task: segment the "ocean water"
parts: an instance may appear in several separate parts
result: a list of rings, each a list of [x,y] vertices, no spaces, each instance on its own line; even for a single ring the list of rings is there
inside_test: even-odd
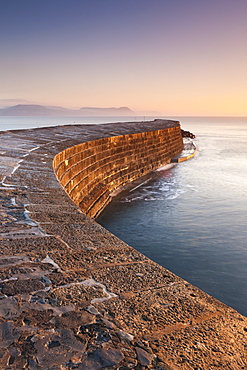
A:
[[[76,124],[98,124],[116,122],[125,122],[138,121],[148,119],[152,120],[156,117],[151,117],[129,116],[101,116],[65,117],[30,117],[0,116],[0,131],[12,130],[17,129],[25,129],[41,127],[45,127],[61,125]]]
[[[146,183],[132,191],[116,196],[97,221],[114,234],[150,258],[201,289],[247,316],[247,118],[178,118],[183,129],[192,131],[196,136],[195,142],[198,152],[194,158],[176,165],[166,170],[155,172]]]

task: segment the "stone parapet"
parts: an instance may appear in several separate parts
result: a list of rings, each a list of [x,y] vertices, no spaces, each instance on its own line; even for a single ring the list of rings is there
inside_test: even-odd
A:
[[[97,216],[109,202],[111,198],[109,193],[141,177],[167,163],[183,150],[183,144],[180,127],[178,126],[153,131],[109,137],[80,144],[67,149],[55,156],[53,166],[58,179],[61,184],[74,203],[79,206],[81,210],[93,218]]]

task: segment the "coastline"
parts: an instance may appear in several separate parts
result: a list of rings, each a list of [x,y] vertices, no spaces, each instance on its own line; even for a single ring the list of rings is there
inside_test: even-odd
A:
[[[183,139],[184,143],[184,148],[182,152],[178,155],[174,157],[171,159],[171,163],[179,163],[193,158],[197,153],[197,149],[193,139],[195,136],[193,135],[194,137],[189,139],[185,138]]]
[[[80,143],[107,137],[111,133],[126,134],[141,129],[133,123],[122,124],[70,126],[30,130],[24,131],[1,133],[1,214],[3,225],[1,237],[2,294],[0,304],[2,321],[1,326],[4,353],[1,358],[1,368],[8,368],[10,357],[17,369],[29,363],[29,367],[68,366],[73,363],[79,369],[113,367],[162,369],[192,369],[196,366],[207,370],[210,363],[219,368],[236,369],[246,365],[246,359],[244,343],[247,325],[247,319],[228,307],[147,258],[117,238],[79,210],[56,181],[52,166],[54,156],[67,148]],[[150,124],[150,130],[159,128],[157,122]],[[14,354],[8,349],[10,345],[15,348]],[[146,124],[142,123],[141,131]]]

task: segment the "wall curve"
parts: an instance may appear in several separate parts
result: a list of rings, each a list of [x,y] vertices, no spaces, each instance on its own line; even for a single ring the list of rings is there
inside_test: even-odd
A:
[[[53,162],[53,167],[58,180],[66,192],[76,205],[78,205],[83,212],[95,219],[111,200],[110,193],[115,190],[141,177],[167,163],[175,156],[181,152],[183,148],[183,141],[179,123],[177,126],[159,130],[108,137],[82,143],[64,150],[56,155]]]

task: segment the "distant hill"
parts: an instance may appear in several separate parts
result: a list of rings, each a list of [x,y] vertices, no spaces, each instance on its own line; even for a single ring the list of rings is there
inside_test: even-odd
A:
[[[52,109],[39,105],[24,105],[21,104],[17,105],[6,108],[0,110],[0,115],[3,116],[52,116],[56,115],[56,111]]]
[[[74,110],[61,107],[48,106],[24,104],[20,104],[2,109],[0,109],[0,116],[104,116],[113,115],[118,116],[125,115],[125,116],[132,115],[136,113],[127,107],[123,107],[117,108],[113,107],[109,108],[87,107],[83,107],[77,110]]]
[[[134,115],[135,113],[127,107],[123,107],[117,108],[113,107],[109,108],[105,108],[89,107],[82,107],[84,108],[80,108],[80,112],[84,114],[82,115],[119,115]]]
[[[20,104],[25,104],[23,105],[32,104],[39,104],[36,102],[30,101],[23,99],[0,99],[0,109],[1,109],[13,106]]]

